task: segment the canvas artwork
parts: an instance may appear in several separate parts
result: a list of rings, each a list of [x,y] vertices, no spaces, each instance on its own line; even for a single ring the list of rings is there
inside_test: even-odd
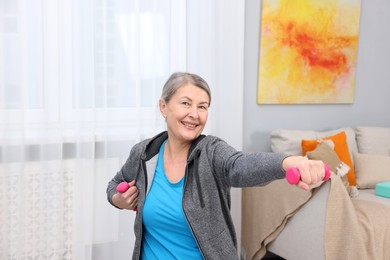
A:
[[[354,98],[355,78],[359,30],[361,0],[330,0],[326,1],[308,0],[262,0],[258,78],[258,89],[257,104],[316,104],[353,103]]]

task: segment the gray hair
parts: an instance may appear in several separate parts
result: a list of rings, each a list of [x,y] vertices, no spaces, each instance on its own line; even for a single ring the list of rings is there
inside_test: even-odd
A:
[[[185,72],[174,72],[169,78],[165,84],[162,91],[161,99],[168,103],[177,90],[181,87],[186,85],[186,84],[190,83],[202,89],[208,94],[209,98],[209,106],[211,102],[211,92],[209,87],[206,81],[198,75]]]

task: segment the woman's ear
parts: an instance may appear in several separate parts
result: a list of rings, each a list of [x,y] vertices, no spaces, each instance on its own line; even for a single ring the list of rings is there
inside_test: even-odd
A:
[[[166,118],[166,110],[165,112],[166,108],[166,104],[164,100],[160,99],[159,102],[159,106],[161,115],[165,118]]]

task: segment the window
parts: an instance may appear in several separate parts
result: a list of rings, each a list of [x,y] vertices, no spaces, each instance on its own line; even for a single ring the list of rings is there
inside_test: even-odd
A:
[[[111,1],[104,0],[88,1],[9,1],[1,0],[1,19],[2,62],[0,88],[0,118],[1,122],[30,124],[45,123],[68,125],[71,129],[75,123],[95,121],[100,122],[117,122],[119,127],[149,127],[161,121],[157,107],[157,101],[166,78],[174,70],[185,70],[186,59],[185,50],[186,41],[185,28],[185,4],[178,1],[146,1],[129,1],[125,0]],[[32,128],[28,134],[34,134]],[[69,136],[72,131],[65,131]]]

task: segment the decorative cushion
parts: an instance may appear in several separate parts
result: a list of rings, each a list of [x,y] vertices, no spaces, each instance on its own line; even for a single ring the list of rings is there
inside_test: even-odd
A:
[[[359,193],[356,187],[351,186],[346,175],[350,169],[349,167],[340,160],[333,148],[329,145],[328,141],[324,141],[319,143],[316,148],[312,151],[307,152],[307,158],[314,160],[320,160],[327,164],[332,172],[339,176],[342,180],[342,181],[348,192],[351,197],[356,197]],[[335,145],[330,141],[333,146]]]
[[[358,127],[354,130],[356,131],[356,136],[358,148],[359,153],[368,154],[386,155],[387,156],[389,155],[390,147],[390,128],[374,127]]]
[[[368,154],[354,153],[355,163],[355,167],[357,184],[358,188],[366,189],[367,188],[371,189],[375,187],[376,183],[387,181],[390,181],[390,156],[372,155]]]
[[[356,186],[356,179],[354,170],[354,166],[352,162],[351,156],[348,149],[346,133],[344,132],[340,132],[340,133],[320,139],[312,140],[306,140],[304,139],[301,141],[302,145],[302,154],[305,155],[309,151],[311,151],[315,149],[320,141],[323,140],[332,140],[334,144],[335,145],[334,150],[338,156],[339,159],[350,167],[350,169],[347,175],[348,180],[351,186]]]
[[[308,139],[306,140],[315,139],[319,139],[336,134],[342,132],[346,133],[349,152],[351,154],[358,151],[357,150],[355,131],[349,127],[341,128],[332,130],[319,132],[310,130],[296,130],[280,129],[276,129],[271,132],[271,147],[273,152],[281,153],[285,153],[291,155],[301,155],[302,151],[301,142],[302,139]]]

